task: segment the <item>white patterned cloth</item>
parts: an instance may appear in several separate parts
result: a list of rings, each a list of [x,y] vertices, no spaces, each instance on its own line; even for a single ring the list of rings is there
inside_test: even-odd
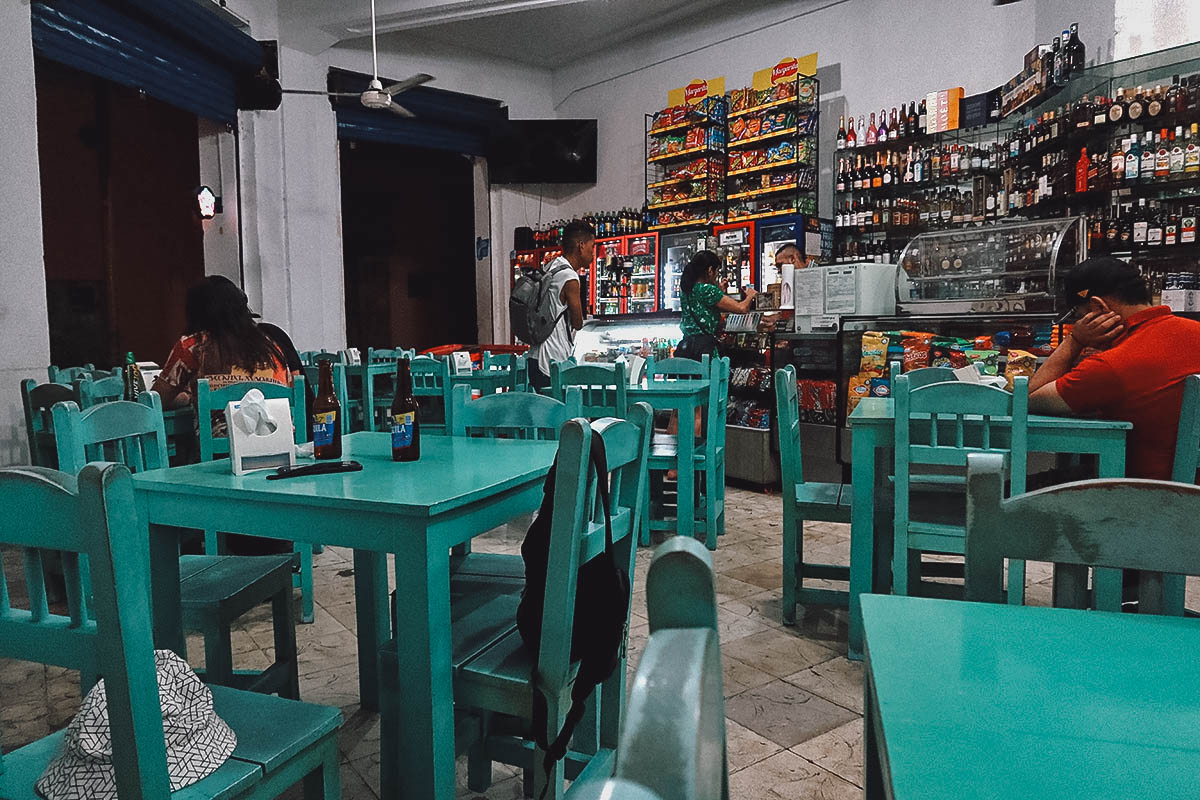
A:
[[[170,650],[156,650],[155,657],[160,704],[162,710],[167,762],[171,791],[191,785],[212,773],[226,761],[236,747],[236,734],[214,712],[211,692],[183,659]],[[85,697],[79,711],[67,727],[63,741],[63,749],[49,764],[35,786],[38,793],[49,800],[118,800],[112,757],[112,739],[104,681],[100,680]]]

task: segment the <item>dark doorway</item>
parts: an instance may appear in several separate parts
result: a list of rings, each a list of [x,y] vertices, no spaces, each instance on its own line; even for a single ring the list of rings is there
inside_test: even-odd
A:
[[[456,154],[397,145],[342,141],[341,146],[342,216],[348,344],[365,353],[367,348],[414,347],[419,350],[448,343],[472,344],[477,341],[477,318],[475,300],[474,205],[472,166],[466,157]]]
[[[130,89],[38,57],[35,61],[43,228],[52,362],[63,367],[91,363],[106,367],[123,363],[125,351],[133,351],[138,359],[164,361],[174,340],[184,333],[184,295],[187,287],[204,276],[202,229],[194,195],[199,179],[198,125],[196,116]]]

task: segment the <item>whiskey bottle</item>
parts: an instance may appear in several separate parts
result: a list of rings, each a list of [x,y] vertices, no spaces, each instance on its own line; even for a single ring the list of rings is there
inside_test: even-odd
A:
[[[1170,171],[1170,154],[1168,136],[1168,129],[1162,129],[1160,133],[1156,135],[1156,143],[1154,165],[1154,180],[1159,181],[1165,180],[1169,177]]]
[[[1174,180],[1183,178],[1185,169],[1185,155],[1183,141],[1183,129],[1180,124],[1171,134],[1169,158],[1169,179]]]
[[[1185,175],[1194,175],[1200,172],[1200,129],[1200,124],[1194,122],[1188,129],[1184,149],[1184,169]]]

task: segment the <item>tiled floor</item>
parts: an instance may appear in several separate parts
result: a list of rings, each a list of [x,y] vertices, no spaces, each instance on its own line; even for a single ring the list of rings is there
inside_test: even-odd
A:
[[[716,553],[720,635],[723,653],[732,796],[744,800],[763,798],[848,798],[861,796],[862,666],[846,660],[846,612],[815,608],[801,614],[797,627],[784,627],[780,621],[781,508],[777,495],[729,489],[726,532]],[[315,559],[315,624],[298,626],[303,699],[342,707],[347,721],[342,732],[343,796],[349,800],[378,796],[378,719],[358,709],[352,566],[348,552],[329,547]],[[0,661],[0,750],[10,750],[66,724],[80,701],[75,674],[30,664]],[[250,668],[270,663],[272,644],[269,616],[265,607],[234,631],[235,665]],[[816,523],[808,527],[807,547],[813,558],[832,563],[848,563],[848,526]],[[638,555],[630,646],[630,670],[634,669],[647,636],[644,582],[652,550],[644,548]],[[525,530],[519,520],[476,541],[476,549],[516,553]],[[522,778],[513,770],[497,766],[488,799],[520,798]],[[189,643],[193,663],[202,665],[203,653],[198,639]],[[460,797],[477,797],[465,788],[465,763],[460,763]]]

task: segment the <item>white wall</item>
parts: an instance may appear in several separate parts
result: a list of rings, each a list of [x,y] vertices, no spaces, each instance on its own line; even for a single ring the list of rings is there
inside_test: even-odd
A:
[[[242,283],[241,267],[237,151],[236,135],[225,124],[199,119],[199,162],[200,184],[210,187],[221,199],[221,209],[212,219],[202,220],[205,274],[223,276],[238,284]]]
[[[29,4],[8,2],[0,4],[0,97],[4,98],[5,112],[0,118],[0,192],[11,219],[0,241],[0,435],[0,464],[28,462],[28,453],[18,386],[21,379],[31,377],[44,383],[50,356],[47,317],[47,299],[43,258],[40,185],[38,166],[35,87]]]

